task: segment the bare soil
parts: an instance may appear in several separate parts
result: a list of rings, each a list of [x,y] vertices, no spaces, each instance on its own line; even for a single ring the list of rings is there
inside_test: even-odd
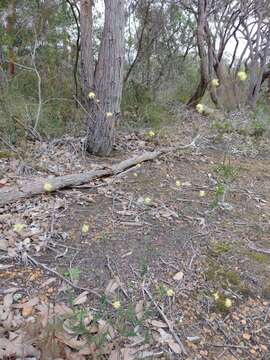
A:
[[[135,152],[170,144],[180,140],[187,144],[198,130],[201,136],[196,148],[167,155],[152,162],[148,162],[120,176],[96,181],[84,187],[65,190],[36,199],[27,200],[26,204],[14,204],[3,209],[1,215],[3,235],[12,222],[9,217],[24,219],[27,224],[40,223],[40,228],[45,230],[46,236],[38,253],[31,246],[27,250],[39,262],[65,276],[73,278],[77,286],[92,289],[102,294],[112,277],[116,276],[120,278],[126,296],[120,290],[117,296],[124,308],[146,298],[142,288],[149,289],[171,321],[188,352],[187,356],[168,350],[164,345],[149,341],[151,349],[163,349],[162,359],[270,359],[270,282],[269,278],[270,264],[270,210],[270,151],[269,140],[247,138],[235,133],[220,135],[211,130],[208,118],[200,118],[200,126],[195,118],[161,130],[155,138],[149,138],[143,134],[124,135],[112,157],[101,161],[92,157],[81,158],[77,140],[71,145],[66,141],[59,145],[52,147],[46,164],[48,169],[52,163],[57,174],[76,171],[75,163],[80,171],[101,163],[116,162],[130,156]],[[27,299],[37,295],[44,299],[68,302],[71,289],[59,278],[49,287],[40,287],[53,275],[41,268],[23,263],[21,256],[11,259],[3,253],[2,263],[11,267],[2,271],[0,279],[2,290],[16,286]],[[2,160],[1,165],[10,183],[16,182],[12,160]],[[175,292],[172,299],[159,294],[160,288],[171,289]],[[73,154],[67,162],[59,157],[59,152]],[[37,174],[27,175],[28,179],[44,175],[49,172],[43,169]],[[89,301],[92,307],[97,307],[99,300],[90,296]],[[83,224],[89,224],[89,232],[83,236],[81,229]],[[176,282],[173,277],[178,272],[184,273],[182,279]],[[217,186],[221,187],[226,194],[218,195]],[[225,299],[231,299],[231,306],[225,307]],[[42,238],[30,240],[38,246]],[[160,314],[154,313],[153,317],[158,318]]]

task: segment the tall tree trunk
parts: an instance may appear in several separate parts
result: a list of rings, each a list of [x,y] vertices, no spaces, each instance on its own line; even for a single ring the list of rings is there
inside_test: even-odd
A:
[[[206,37],[205,29],[207,20],[207,2],[204,0],[200,0],[199,3],[197,33],[197,43],[200,60],[200,82],[195,92],[189,100],[187,104],[192,106],[196,106],[201,100],[204,95],[208,85],[210,79],[209,76],[209,63],[208,54],[205,43]]]
[[[81,41],[81,46],[80,44],[81,52],[80,57],[81,79],[82,88],[84,99],[87,99],[87,96],[93,84],[93,61],[92,38],[92,8],[93,4],[92,0],[80,0],[80,19]]]
[[[2,45],[0,43],[0,88],[4,80],[4,71],[3,67],[4,63],[4,57]]]
[[[266,72],[267,66],[267,60],[269,55],[270,49],[269,50],[270,44],[270,35],[269,33],[268,38],[264,50],[260,59],[258,63],[252,64],[251,71],[250,70],[251,77],[248,96],[247,103],[252,109],[255,109],[259,96],[263,79],[264,73]]]
[[[89,101],[89,110],[91,115],[88,119],[88,127],[87,150],[88,152],[99,155],[108,155],[111,151],[114,143],[115,135],[115,123],[116,117],[120,112],[120,107],[122,95],[124,55],[124,38],[125,16],[125,0],[104,0],[105,4],[105,20],[100,50],[94,76],[93,89],[96,95],[96,99]],[[97,104],[97,98],[99,101]]]
[[[8,76],[12,78],[15,74],[14,56],[13,39],[15,35],[14,27],[16,19],[16,0],[12,0],[9,2],[8,9],[7,26],[6,30],[10,40],[9,39],[10,43],[8,49]]]

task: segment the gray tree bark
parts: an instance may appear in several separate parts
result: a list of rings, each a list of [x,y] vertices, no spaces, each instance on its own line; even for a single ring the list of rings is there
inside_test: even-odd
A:
[[[204,0],[199,0],[198,5],[197,33],[196,34],[198,51],[200,59],[200,81],[195,92],[189,100],[188,99],[187,105],[196,106],[200,102],[204,95],[210,80],[208,55],[205,44],[206,36],[205,30],[207,19],[208,1]]]
[[[4,58],[2,46],[0,43],[0,92],[1,90],[1,86],[4,80],[4,71],[3,67],[4,63]]]
[[[82,89],[84,98],[86,99],[89,92],[92,86],[93,82],[93,74],[94,70],[93,63],[92,37],[92,7],[93,5],[92,0],[80,0],[80,19],[81,41],[80,47],[81,51],[80,58],[81,81]]]
[[[122,95],[124,55],[124,39],[125,17],[125,0],[105,0],[105,20],[100,50],[97,64],[95,70],[93,85],[93,89],[96,95],[96,99],[89,101],[89,109],[90,115],[87,122],[88,127],[87,148],[88,152],[98,155],[107,155],[111,152],[115,138],[115,123],[116,117],[120,112],[120,107]]]

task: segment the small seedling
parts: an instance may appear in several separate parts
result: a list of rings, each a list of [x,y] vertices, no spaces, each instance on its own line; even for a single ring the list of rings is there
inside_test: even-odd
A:
[[[72,268],[64,273],[65,276],[70,278],[72,282],[75,282],[79,280],[80,278],[81,271],[80,269],[75,267],[76,268]]]
[[[214,199],[212,205],[213,208],[216,208],[218,206],[219,202],[223,200],[224,198],[225,192],[225,188],[223,184],[222,183],[218,183],[215,189],[214,194]]]

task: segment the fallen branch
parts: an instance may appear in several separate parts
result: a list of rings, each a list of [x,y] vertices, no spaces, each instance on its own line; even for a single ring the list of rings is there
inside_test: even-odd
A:
[[[39,195],[47,192],[43,185],[50,183],[50,192],[65,188],[70,188],[85,184],[94,179],[116,175],[121,173],[124,171],[141,163],[152,160],[166,153],[188,148],[194,146],[199,136],[196,136],[190,144],[164,148],[156,151],[148,152],[133,157],[111,166],[106,166],[101,169],[94,170],[78,174],[74,174],[56,177],[50,177],[20,186],[7,187],[0,191],[0,206],[17,201],[21,199],[29,198],[35,195]]]
[[[270,254],[270,249],[260,248],[256,247],[253,243],[249,243],[248,246],[249,249],[254,251],[257,252],[266,254]]]

